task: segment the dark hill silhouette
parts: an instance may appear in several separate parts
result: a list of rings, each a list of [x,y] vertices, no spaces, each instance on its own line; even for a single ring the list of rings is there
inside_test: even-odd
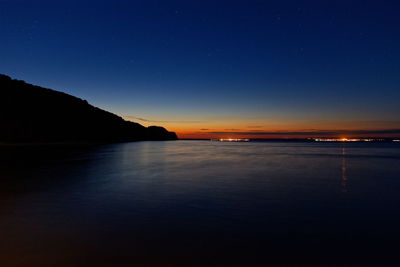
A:
[[[60,92],[25,83],[24,81],[14,80],[7,76],[0,74],[0,142],[117,142],[147,140],[173,140],[177,139],[176,134],[161,127],[155,126],[145,127],[137,123],[123,120],[121,117],[91,105],[85,100]]]

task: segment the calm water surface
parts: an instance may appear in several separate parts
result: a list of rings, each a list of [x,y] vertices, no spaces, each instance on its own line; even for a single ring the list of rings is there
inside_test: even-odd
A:
[[[169,142],[139,142],[86,147],[55,146],[0,147],[0,266],[97,266],[116,264],[199,264],[218,263],[249,265],[260,263],[334,263],[340,265],[356,263],[374,263],[378,265],[398,261],[397,255],[400,242],[400,144],[382,143],[317,143],[265,142],[230,143],[203,141],[173,141]]]

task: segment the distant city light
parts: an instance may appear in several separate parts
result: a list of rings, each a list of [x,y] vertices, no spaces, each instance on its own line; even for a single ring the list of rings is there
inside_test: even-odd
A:
[[[364,142],[381,141],[385,141],[385,139],[364,138],[310,138],[313,140],[317,142]],[[392,140],[395,141],[396,141],[396,140]],[[400,141],[400,140],[397,140],[398,141]]]
[[[223,138],[221,139],[217,139],[217,141],[224,142],[247,142],[251,140],[249,139],[243,139],[233,138],[229,138],[225,139]]]

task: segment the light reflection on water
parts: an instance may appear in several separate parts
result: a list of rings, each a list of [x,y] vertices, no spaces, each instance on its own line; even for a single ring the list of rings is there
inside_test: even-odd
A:
[[[341,171],[342,169],[341,182],[341,191],[344,193],[348,192],[347,191],[347,172],[346,155],[346,149],[344,146],[342,149],[342,164]]]
[[[143,142],[72,148],[60,147],[4,147],[0,148],[1,176],[0,201],[0,261],[9,265],[16,263],[24,265],[31,262],[52,265],[84,265],[87,260],[94,264],[149,262],[155,264],[197,262],[201,263],[242,262],[248,263],[265,262],[325,262],[328,257],[333,262],[372,260],[364,255],[390,259],[394,248],[390,243],[399,240],[399,215],[398,210],[400,182],[400,146],[392,144],[337,144],[274,142],[225,143],[201,141],[178,141],[174,142]],[[336,253],[338,244],[344,248],[341,254]]]

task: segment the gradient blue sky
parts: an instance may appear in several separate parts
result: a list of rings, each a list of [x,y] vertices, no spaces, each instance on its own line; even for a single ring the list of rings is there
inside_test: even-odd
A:
[[[392,131],[400,128],[400,1],[393,0],[357,1],[307,1],[303,0],[259,1],[66,1],[0,0],[0,72],[28,82],[66,92],[85,99],[93,104],[145,125],[159,124],[177,132],[181,137],[250,136],[264,137],[263,133],[304,132],[335,131],[358,135],[361,130]]]

